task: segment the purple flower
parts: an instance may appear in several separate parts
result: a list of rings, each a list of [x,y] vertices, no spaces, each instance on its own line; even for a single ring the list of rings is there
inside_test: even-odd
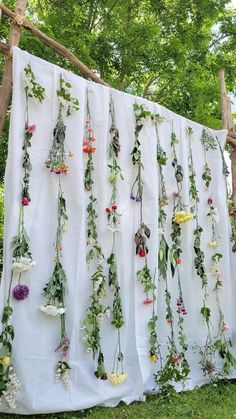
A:
[[[17,300],[23,300],[27,298],[29,293],[29,289],[28,286],[19,284],[13,289],[13,297]]]
[[[64,358],[68,356],[68,354],[70,346],[70,340],[68,336],[63,336],[59,345],[56,349],[55,351],[57,352],[58,350],[61,354],[61,357],[65,357]]]

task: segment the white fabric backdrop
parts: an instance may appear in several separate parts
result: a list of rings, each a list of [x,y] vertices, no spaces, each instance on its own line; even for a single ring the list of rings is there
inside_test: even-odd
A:
[[[30,236],[32,253],[37,264],[31,272],[24,275],[25,281],[30,287],[30,297],[23,302],[13,301],[14,312],[13,319],[16,334],[14,342],[13,359],[22,387],[16,412],[28,414],[87,408],[102,403],[112,406],[123,400],[127,403],[137,400],[143,400],[143,392],[154,388],[153,375],[158,366],[150,363],[147,325],[152,309],[143,305],[143,290],[137,283],[135,272],[142,264],[140,258],[135,256],[134,235],[139,223],[139,207],[128,197],[135,174],[130,155],[134,141],[134,126],[133,103],[143,103],[152,111],[160,114],[168,120],[160,125],[160,140],[170,159],[164,170],[167,192],[170,197],[176,189],[174,174],[171,164],[170,136],[172,120],[177,137],[181,140],[177,148],[178,156],[184,169],[185,178],[183,194],[185,202],[189,204],[188,185],[188,146],[185,130],[186,125],[193,127],[193,155],[197,177],[197,185],[200,195],[200,223],[204,229],[202,241],[206,254],[206,265],[210,266],[210,256],[207,252],[207,241],[211,239],[211,232],[207,218],[207,198],[213,192],[214,200],[220,215],[219,227],[221,248],[224,256],[221,268],[224,283],[223,294],[225,321],[231,325],[232,311],[230,302],[231,288],[229,231],[225,198],[225,186],[221,168],[221,157],[219,152],[208,152],[208,160],[212,169],[213,179],[209,192],[205,192],[201,177],[204,160],[200,140],[202,126],[179,116],[159,105],[85,80],[69,72],[14,47],[13,78],[14,82],[9,144],[5,183],[5,214],[4,270],[1,288],[1,308],[7,292],[10,276],[11,255],[9,249],[10,241],[16,232],[22,177],[22,144],[23,138],[25,101],[22,76],[23,69],[29,61],[39,83],[46,88],[48,99],[41,105],[30,105],[30,123],[36,123],[37,128],[32,140],[30,154],[33,166],[30,185],[32,202],[25,215],[26,228]],[[109,138],[109,98],[112,90],[115,107],[117,126],[120,132],[121,150],[119,159],[125,180],[119,187],[119,205],[122,215],[122,230],[119,236],[117,253],[118,265],[125,319],[121,334],[124,356],[125,371],[129,373],[128,380],[117,386],[96,379],[94,375],[94,364],[82,341],[81,326],[91,290],[90,274],[86,265],[86,241],[85,228],[87,194],[84,190],[83,181],[84,168],[82,147],[85,112],[85,100],[86,86],[89,90],[91,112],[94,122],[97,151],[94,155],[95,167],[95,194],[98,199],[98,233],[106,258],[111,250],[111,234],[107,231],[105,209],[109,202],[111,190],[107,180],[107,149]],[[80,100],[80,110],[67,119],[66,141],[76,156],[69,160],[69,174],[62,179],[69,217],[69,231],[63,240],[63,263],[68,279],[66,300],[68,332],[71,342],[69,362],[71,366],[71,388],[66,392],[61,383],[54,384],[55,367],[58,357],[54,350],[59,340],[59,329],[54,324],[59,320],[47,317],[37,309],[45,302],[41,291],[51,274],[54,254],[53,243],[56,229],[57,179],[49,173],[44,164],[50,147],[58,109],[56,92],[60,73],[72,84],[72,95]],[[200,314],[202,303],[202,288],[193,268],[192,235],[194,224],[190,222],[182,227],[184,253],[181,268],[182,286],[188,313],[184,323],[189,345],[188,359],[191,364],[191,373],[187,388],[191,388],[204,382],[196,354],[190,348],[196,344],[204,344],[206,330]],[[144,170],[144,220],[151,230],[148,259],[150,267],[154,272],[158,248],[157,218],[158,198],[158,174],[156,160],[156,140],[154,127],[150,124],[143,128],[141,135]],[[105,318],[102,334],[102,342],[107,370],[111,372],[116,335],[116,331]],[[169,328],[165,320],[164,285],[161,281],[158,285],[158,334],[164,356]],[[210,297],[210,302],[215,328],[218,320],[215,299]],[[175,303],[177,292],[175,279],[171,283],[171,292]],[[222,146],[226,136],[225,131],[216,131]],[[168,223],[170,228],[172,208],[171,197],[168,209]],[[215,286],[210,280],[210,290]]]

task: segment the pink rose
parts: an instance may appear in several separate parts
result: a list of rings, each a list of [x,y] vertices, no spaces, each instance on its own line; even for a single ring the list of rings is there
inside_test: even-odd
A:
[[[222,330],[223,332],[227,332],[231,329],[230,328],[228,324],[224,324]]]
[[[28,125],[26,128],[26,132],[31,134],[35,134],[34,133],[36,129],[36,124],[31,124],[33,125]]]

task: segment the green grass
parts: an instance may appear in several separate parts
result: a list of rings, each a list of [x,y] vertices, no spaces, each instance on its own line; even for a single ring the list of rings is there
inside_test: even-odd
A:
[[[185,418],[224,419],[236,418],[236,381],[222,382],[215,387],[211,385],[207,385],[192,391],[187,391],[173,396],[170,401],[164,399],[160,396],[147,396],[146,403],[136,402],[128,406],[121,403],[117,408],[111,408],[97,407],[90,409],[77,412],[58,413],[45,415],[35,415],[25,416],[0,414],[0,418],[12,419],[23,418],[39,419],[43,418],[62,419],[62,418],[69,419],[85,418],[88,419],[139,419],[174,418],[178,419]]]

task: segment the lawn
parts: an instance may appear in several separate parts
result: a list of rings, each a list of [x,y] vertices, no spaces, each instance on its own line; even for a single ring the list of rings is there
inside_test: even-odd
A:
[[[110,419],[114,418],[119,419],[145,419],[167,418],[171,417],[177,419],[184,418],[226,419],[236,418],[236,380],[229,382],[223,382],[215,387],[211,385],[206,385],[193,391],[187,391],[183,393],[174,395],[170,401],[166,400],[159,396],[147,396],[146,404],[137,402],[127,406],[122,403],[117,408],[110,408],[98,407],[78,412],[59,413],[44,415],[35,415],[25,416],[0,414],[0,418],[12,419],[23,418],[32,418],[71,419],[83,418],[90,419]]]

